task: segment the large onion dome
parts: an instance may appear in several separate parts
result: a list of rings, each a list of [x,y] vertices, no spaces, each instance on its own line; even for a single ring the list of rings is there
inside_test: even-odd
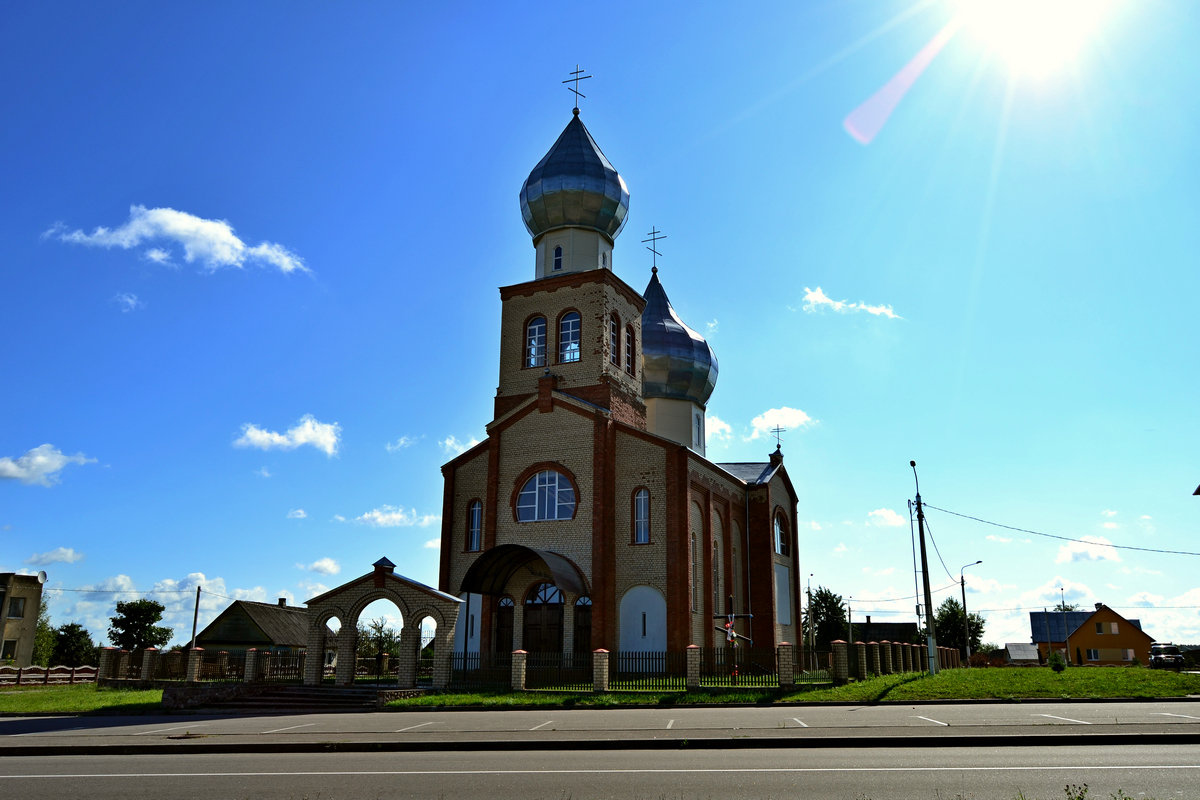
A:
[[[691,401],[703,407],[713,392],[718,374],[718,365],[715,353],[704,338],[681,321],[672,306],[657,276],[656,267],[644,294],[646,306],[642,315],[643,359],[643,398],[665,398]]]
[[[617,236],[625,221],[628,210],[629,192],[622,178],[604,155],[580,119],[576,108],[572,119],[549,151],[533,169],[521,190],[520,201],[525,225],[535,240],[547,231],[563,227],[580,227],[594,230],[606,236],[610,241]]]

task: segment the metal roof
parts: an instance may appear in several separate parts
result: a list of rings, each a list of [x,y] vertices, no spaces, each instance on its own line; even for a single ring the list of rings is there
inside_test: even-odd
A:
[[[766,483],[774,473],[774,465],[769,462],[738,462],[734,463],[718,463],[717,466],[739,479],[747,483],[755,484]]]
[[[1033,642],[1063,642],[1067,638],[1064,634],[1064,622],[1067,634],[1073,634],[1095,614],[1095,610],[1087,611],[1071,611],[1067,612],[1055,611],[1030,612],[1031,637]],[[1128,622],[1140,630],[1142,626],[1139,619],[1127,619]]]
[[[718,374],[718,363],[714,352],[705,339],[681,320],[673,308],[654,269],[644,295],[647,304],[642,314],[643,397],[687,400],[704,407],[714,390]]]
[[[551,581],[559,588],[577,595],[589,594],[585,580],[575,565],[566,557],[551,551],[538,550],[515,544],[504,544],[493,548],[480,555],[466,572],[460,587],[459,592],[472,592],[494,596],[502,595],[512,575],[523,567],[540,562],[550,574]]]

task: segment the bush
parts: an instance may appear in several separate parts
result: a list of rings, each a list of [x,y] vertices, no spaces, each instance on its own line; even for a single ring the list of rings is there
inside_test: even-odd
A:
[[[1050,655],[1047,661],[1048,666],[1057,673],[1064,671],[1066,667],[1066,663],[1064,658],[1060,652],[1054,650]]]

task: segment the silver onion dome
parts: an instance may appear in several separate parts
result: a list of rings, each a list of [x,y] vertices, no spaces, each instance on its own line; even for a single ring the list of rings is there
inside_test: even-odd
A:
[[[572,226],[595,230],[611,239],[615,238],[623,226],[628,212],[629,192],[623,180],[599,148],[579,117],[579,110],[575,109],[572,119],[549,151],[533,169],[520,191],[520,204],[525,225],[535,240],[550,229]]]
[[[663,398],[687,400],[704,406],[714,390],[718,372],[717,357],[704,338],[681,321],[672,306],[657,276],[656,267],[644,294],[646,306],[642,315],[643,357],[643,397],[648,398]]]

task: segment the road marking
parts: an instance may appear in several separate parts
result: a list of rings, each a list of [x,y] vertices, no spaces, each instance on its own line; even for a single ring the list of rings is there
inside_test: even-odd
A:
[[[1048,718],[1061,720],[1078,724],[1089,725],[1093,723],[1084,721],[1047,714],[1039,714],[1033,716],[1039,716]]]
[[[668,730],[672,729],[675,722],[675,721],[676,720],[672,719],[668,721],[666,728]]]
[[[546,726],[551,724],[554,720],[547,720],[547,721],[533,728],[529,729],[531,731],[535,731]]]
[[[303,724],[286,727],[272,730],[264,731],[263,734],[268,734],[281,732],[298,728],[307,727],[315,725],[315,723],[306,723],[308,724]]]
[[[184,725],[163,729],[158,729],[131,734],[135,736],[146,735],[157,733],[168,732],[178,730],[195,728],[210,723],[201,722],[188,725]]]
[[[949,724],[941,721],[926,717],[922,716],[916,716],[913,718],[918,718],[938,725],[945,726],[949,726]]]
[[[1081,768],[1076,765],[1029,765],[1023,766],[872,767],[731,768],[723,766],[698,768],[570,769],[552,770],[530,769],[504,770],[413,770],[222,772],[96,773],[13,774],[4,776],[5,780],[24,779],[170,778],[289,777],[396,776],[559,775],[668,774],[744,773],[751,774],[774,773],[915,773],[1030,772],[1039,771],[1078,772]],[[1107,771],[1200,770],[1200,765],[1090,765],[1085,769],[1093,771]]]
[[[433,721],[428,722],[410,726],[396,731],[394,732],[404,732],[413,730],[419,728],[434,724],[437,724]]]
[[[810,727],[805,723],[797,718],[792,718],[794,722],[796,722],[798,726],[805,728]]]
[[[1185,718],[1192,719],[1200,719],[1200,717],[1192,716],[1191,715],[1177,714],[1165,712],[1159,712],[1159,715],[1163,715],[1168,716]]]

